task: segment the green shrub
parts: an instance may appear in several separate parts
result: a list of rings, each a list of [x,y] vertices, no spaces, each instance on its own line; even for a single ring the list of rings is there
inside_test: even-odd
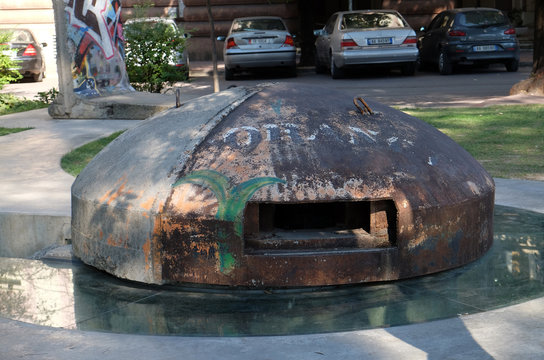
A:
[[[50,104],[55,100],[59,93],[59,91],[54,87],[49,90],[45,92],[38,92],[38,93],[35,97],[38,101],[46,104]]]
[[[124,31],[126,43],[126,56],[125,60],[128,76],[132,86],[139,90],[153,92],[160,92],[166,84],[178,81],[183,81],[187,79],[187,71],[181,71],[173,65],[177,57],[182,54],[185,48],[185,37],[176,27],[164,22],[153,22],[138,20],[125,24]]]
[[[10,48],[7,44],[10,40],[12,34],[8,32],[0,32],[0,89],[2,89],[4,85],[23,77],[16,69],[18,63],[8,55]]]
[[[25,98],[20,98],[8,93],[0,93],[0,116],[3,115],[13,113],[26,111],[43,108],[48,106],[48,104],[44,102],[36,100],[29,100]]]

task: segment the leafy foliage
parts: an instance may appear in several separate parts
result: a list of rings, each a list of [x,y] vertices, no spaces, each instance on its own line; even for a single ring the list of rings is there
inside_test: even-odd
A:
[[[54,87],[49,90],[45,92],[38,92],[38,93],[35,97],[37,100],[46,104],[50,104],[55,100],[59,93],[59,91]]]
[[[8,32],[0,32],[0,89],[2,89],[4,85],[23,77],[16,69],[18,63],[10,57],[8,53],[9,53],[10,49],[7,44],[10,40],[12,34]]]
[[[132,86],[139,90],[159,93],[163,88],[165,83],[169,83],[186,80],[188,76],[186,69],[181,71],[174,65],[176,58],[182,54],[185,48],[185,39],[179,31],[168,23],[162,22],[136,21],[125,25],[126,55],[125,61],[128,75]]]
[[[29,100],[25,98],[19,98],[11,94],[7,93],[0,93],[0,115],[26,111],[47,107],[48,104],[44,102],[35,100]]]

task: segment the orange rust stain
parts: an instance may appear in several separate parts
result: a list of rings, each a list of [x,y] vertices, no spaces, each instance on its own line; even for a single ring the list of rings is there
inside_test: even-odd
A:
[[[118,247],[123,247],[127,248],[127,242],[126,240],[122,238],[116,239],[110,234],[107,239],[107,243],[109,246]]]
[[[148,238],[146,242],[143,244],[142,249],[144,254],[145,260],[144,258],[145,266],[145,270],[146,272],[149,271],[151,264],[150,265],[151,251],[151,240]]]
[[[217,200],[209,190],[202,190],[201,188],[191,184],[182,184],[174,189],[171,200],[174,211],[180,214],[196,213],[205,215],[214,216],[217,211]]]
[[[162,281],[161,251],[160,246],[160,236],[162,229],[162,219],[160,215],[156,215],[155,218],[149,251],[153,262],[153,269],[152,267],[153,274],[153,278],[158,282]]]
[[[164,209],[164,204],[165,206],[164,202],[160,202],[158,208],[158,212],[162,212]]]
[[[187,228],[187,225],[183,225],[178,223],[173,223],[165,219],[163,219],[162,221],[161,219],[160,230],[155,234],[160,235],[162,231],[163,232],[169,234],[177,230],[182,231]]]
[[[109,205],[119,197],[133,193],[133,191],[131,190],[125,190],[125,187],[128,180],[123,177],[121,177],[116,184],[116,187],[119,183],[119,185],[116,190],[111,190],[107,192],[98,200],[101,202],[105,202]]]
[[[152,208],[154,201],[155,203],[155,199],[154,197],[150,197],[143,203],[142,203],[141,207],[145,210],[146,210],[150,211]]]
[[[209,258],[210,252],[213,248],[215,256],[217,257],[218,245],[217,243],[204,243],[192,241],[189,246],[189,251],[185,251],[185,256],[193,254],[196,252],[201,253],[205,253],[207,258],[208,256]]]
[[[236,160],[237,156],[234,154],[232,153],[228,155],[226,160],[230,162],[231,161],[232,161]]]
[[[104,235],[102,229],[100,229],[99,232],[99,239],[102,240]]]

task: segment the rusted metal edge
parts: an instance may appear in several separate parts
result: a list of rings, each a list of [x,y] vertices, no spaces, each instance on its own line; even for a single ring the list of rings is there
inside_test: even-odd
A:
[[[364,100],[363,98],[359,96],[360,97],[354,97],[353,101],[355,106],[358,108],[362,115],[365,115],[370,114],[370,115],[374,114],[374,113],[370,107]],[[362,107],[357,103],[359,102],[363,105]]]
[[[170,171],[170,174],[178,174],[182,171],[186,164],[187,159],[191,157],[196,149],[206,140],[208,134],[227,116],[239,106],[247,100],[264,89],[265,87],[272,86],[274,83],[262,83],[251,88],[243,87],[241,89],[246,92],[246,93],[236,100],[225,107],[220,109],[209,121],[205,123],[197,130],[197,135],[195,136],[201,140],[195,143],[188,149],[182,153],[181,153],[176,166]],[[178,180],[177,178],[171,183],[173,184]],[[232,88],[239,91],[239,88]],[[200,136],[201,134],[205,134],[204,136]]]

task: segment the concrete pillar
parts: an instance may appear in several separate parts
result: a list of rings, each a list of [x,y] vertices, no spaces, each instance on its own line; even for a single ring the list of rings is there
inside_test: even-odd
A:
[[[55,101],[51,105],[48,110],[50,115],[55,118],[70,117],[71,110],[75,103],[75,97],[73,89],[73,84],[71,70],[71,66],[72,60],[67,49],[67,35],[65,11],[65,5],[63,0],[53,0],[53,5],[55,22],[57,57],[57,70],[59,86],[59,93]]]
[[[121,24],[121,0],[73,0],[69,2],[62,0],[53,0],[57,45],[57,64],[59,79],[59,96],[49,109],[50,116],[57,118],[110,118],[112,111],[107,107],[99,107],[90,100],[102,97],[121,94],[134,91],[129,82],[124,59],[124,42]]]

